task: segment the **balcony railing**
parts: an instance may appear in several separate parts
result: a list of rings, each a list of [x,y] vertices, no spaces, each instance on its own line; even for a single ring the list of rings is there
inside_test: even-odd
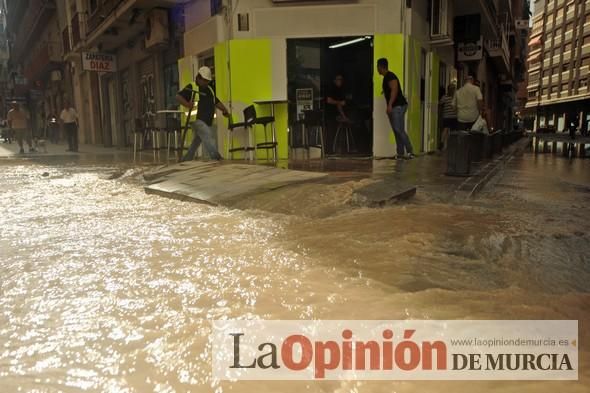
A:
[[[510,71],[510,49],[508,41],[508,36],[502,26],[500,32],[500,38],[495,40],[485,40],[485,46],[487,51],[492,58],[496,58],[500,57],[504,66],[506,71]]]
[[[35,51],[30,55],[30,60],[24,70],[23,74],[27,79],[32,80],[37,78],[45,71],[49,70],[52,65],[56,65],[62,61],[61,50],[59,43],[51,42],[46,42],[39,45]]]
[[[117,9],[119,5],[123,3],[126,0],[105,0],[102,4],[97,7],[88,18],[88,33],[90,33],[97,29],[102,23],[111,13]]]
[[[72,19],[71,23],[72,41],[72,49],[74,49],[85,39],[86,33],[86,13],[76,13]]]
[[[66,27],[62,32],[62,43],[63,53],[64,55],[70,52],[72,47],[71,44],[71,39],[70,30],[68,26],[66,26]]]

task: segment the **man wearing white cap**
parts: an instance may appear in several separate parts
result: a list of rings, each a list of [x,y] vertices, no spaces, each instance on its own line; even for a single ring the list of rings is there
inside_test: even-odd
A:
[[[182,159],[182,161],[193,160],[201,141],[212,159],[219,160],[222,158],[215,145],[213,121],[216,108],[222,111],[225,117],[229,117],[229,112],[216,96],[214,89],[211,85],[212,77],[211,70],[205,66],[199,69],[195,81],[198,87],[198,91],[194,90],[192,84],[188,84],[185,88],[178,92],[176,96],[178,103],[190,109],[194,107],[195,97],[198,93],[198,104],[196,121],[191,124],[193,131],[193,139],[187,153]]]

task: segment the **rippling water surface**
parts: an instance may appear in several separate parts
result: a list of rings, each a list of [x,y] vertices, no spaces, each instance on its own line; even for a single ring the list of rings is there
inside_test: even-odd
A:
[[[459,204],[437,204],[435,196],[422,191],[412,203],[379,209],[351,208],[349,202],[355,183],[303,185],[240,203],[232,209],[180,202],[144,194],[138,170],[129,170],[121,177],[109,178],[125,166],[95,165],[74,166],[8,161],[0,163],[0,392],[336,392],[590,392],[588,328],[590,321],[590,160],[569,162],[559,158],[526,156],[513,162],[503,177],[476,201]],[[209,320],[223,318],[315,319],[580,319],[581,365],[580,382],[321,382],[216,382],[210,380]]]

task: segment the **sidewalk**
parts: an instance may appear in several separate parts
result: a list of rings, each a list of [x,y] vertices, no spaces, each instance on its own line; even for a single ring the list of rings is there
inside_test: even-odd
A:
[[[432,201],[444,203],[471,197],[483,188],[488,181],[500,171],[504,163],[525,146],[524,140],[506,149],[504,153],[493,160],[472,166],[472,175],[466,178],[446,176],[446,156],[440,153],[422,155],[412,160],[406,160],[340,158],[319,160],[281,161],[272,166],[264,162],[228,161],[217,163],[197,161],[190,163],[177,164],[175,154],[168,155],[165,149],[155,154],[152,150],[141,151],[135,158],[131,149],[107,148],[95,145],[81,145],[78,153],[66,152],[67,146],[63,144],[47,144],[46,149],[40,148],[40,152],[19,154],[17,144],[0,143],[0,159],[20,159],[50,163],[92,164],[96,163],[119,164],[144,168],[146,181],[150,182],[145,191],[173,198],[218,204],[259,194],[266,194],[270,197],[289,198],[289,193],[302,184],[308,184],[310,189],[305,192],[315,193],[314,185],[320,184],[325,187],[347,185],[346,192],[352,190],[352,200],[363,206],[378,206],[412,197],[417,194]],[[304,194],[302,189],[295,190]]]
[[[45,148],[41,146],[37,148],[37,151],[30,153],[27,145],[25,143],[25,153],[20,155],[18,144],[14,140],[12,144],[4,143],[2,139],[0,143],[0,159],[16,159],[39,160],[54,162],[61,161],[91,162],[95,160],[98,162],[113,162],[135,164],[167,164],[168,162],[175,162],[176,158],[172,156],[169,161],[165,149],[158,154],[154,154],[152,150],[147,150],[142,152],[138,152],[134,160],[132,148],[126,148],[106,147],[99,145],[95,145],[83,144],[79,146],[79,151],[75,153],[66,151],[68,147],[66,143],[53,144],[46,142]]]

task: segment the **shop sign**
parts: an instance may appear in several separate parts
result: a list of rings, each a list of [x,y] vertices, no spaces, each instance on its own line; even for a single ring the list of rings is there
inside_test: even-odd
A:
[[[296,94],[297,116],[299,119],[303,118],[304,112],[308,110],[313,110],[313,88],[305,88],[303,89],[296,89]]]
[[[89,71],[102,72],[117,72],[116,59],[114,55],[92,52],[83,52],[82,55],[82,60],[83,70]]]
[[[528,31],[529,29],[529,20],[527,19],[518,19],[515,21],[515,25],[517,30],[524,30]]]
[[[458,57],[458,61],[470,61],[481,60],[483,57],[483,46],[481,38],[477,41],[465,42],[461,42],[457,44]]]

